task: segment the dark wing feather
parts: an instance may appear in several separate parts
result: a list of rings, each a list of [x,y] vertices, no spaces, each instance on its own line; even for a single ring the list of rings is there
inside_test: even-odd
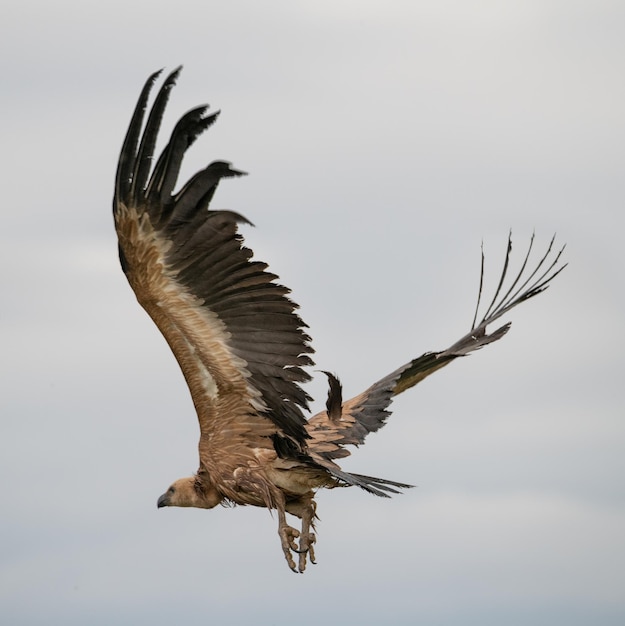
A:
[[[340,420],[332,419],[325,410],[311,418],[308,424],[308,431],[312,438],[310,446],[317,454],[329,460],[348,456],[349,452],[343,446],[362,444],[366,436],[382,427],[390,413],[388,408],[394,396],[408,389],[457,358],[468,354],[503,337],[511,327],[509,322],[487,335],[486,328],[514,307],[544,291],[548,285],[567,265],[558,266],[564,248],[553,254],[554,238],[532,273],[527,273],[526,268],[534,240],[532,236],[527,254],[517,275],[503,296],[501,295],[508,271],[512,247],[510,237],[503,269],[494,298],[480,321],[476,322],[482,294],[484,263],[483,253],[477,308],[471,331],[445,351],[427,353],[411,361],[374,384],[361,394],[343,403]]]
[[[197,367],[216,381],[220,393],[227,391],[228,379],[220,367],[234,368],[251,388],[248,401],[260,403],[261,412],[286,435],[302,444],[307,437],[302,409],[307,409],[308,397],[298,384],[311,378],[301,367],[312,364],[309,338],[304,331],[305,325],[295,312],[297,305],[288,297],[289,289],[275,282],[276,276],[266,270],[267,264],[251,261],[252,252],[244,246],[237,226],[249,221],[235,212],[210,210],[208,206],[221,179],[244,174],[222,161],[214,162],[191,178],[177,193],[173,193],[185,151],[205,129],[215,121],[217,114],[206,115],[206,107],[196,108],[184,115],[176,125],[169,141],[150,174],[158,132],[169,94],[179,74],[179,68],[166,79],[157,96],[142,133],[142,126],[150,90],[158,75],[151,76],[143,90],[133,116],[119,160],[114,205],[123,268],[140,302],[156,322],[174,350],[187,379],[202,377],[192,369]],[[221,361],[211,356],[201,345],[217,341],[224,355]],[[171,292],[179,296],[175,311],[162,304]],[[186,325],[186,316],[201,322]],[[202,403],[200,398],[193,397],[197,407]]]

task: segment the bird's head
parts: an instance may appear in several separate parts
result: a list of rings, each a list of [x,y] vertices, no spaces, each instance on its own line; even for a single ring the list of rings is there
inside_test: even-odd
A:
[[[158,508],[169,506],[207,508],[212,508],[221,502],[223,498],[215,488],[211,485],[205,485],[203,481],[199,481],[197,475],[176,480],[167,491],[158,498],[157,505]]]

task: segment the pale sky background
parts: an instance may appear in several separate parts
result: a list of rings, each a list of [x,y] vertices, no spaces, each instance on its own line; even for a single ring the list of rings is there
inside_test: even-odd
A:
[[[0,455],[0,622],[17,625],[251,624],[418,624],[427,626],[616,625],[625,623],[624,319],[625,2],[604,0],[448,1],[394,0],[70,2],[3,2],[0,24],[2,217]],[[423,351],[445,348],[469,330],[477,289],[481,240],[493,271],[500,269],[509,227],[518,255],[535,228],[540,247],[557,231],[570,265],[546,293],[512,312],[513,329],[504,340],[442,371],[396,400],[390,423],[344,463],[347,469],[419,485],[400,497],[385,501],[352,488],[319,493],[318,563],[301,576],[290,573],[280,551],[276,520],[264,509],[156,510],[156,499],[174,479],[196,471],[198,426],[184,381],[163,339],[136,302],[118,266],[111,208],[116,160],[139,90],[152,70],[185,66],[164,121],[165,131],[189,108],[207,102],[223,111],[219,122],[194,145],[182,174],[186,177],[215,158],[229,160],[251,176],[222,183],[212,207],[238,210],[257,225],[245,231],[248,243],[292,289],[315,343],[317,367],[338,372],[350,396]],[[326,383],[319,374],[309,390],[323,405]]]

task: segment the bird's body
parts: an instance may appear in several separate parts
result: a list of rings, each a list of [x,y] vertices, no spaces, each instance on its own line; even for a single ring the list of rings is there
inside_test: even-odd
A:
[[[311,379],[304,367],[312,365],[310,340],[285,287],[279,285],[264,263],[251,260],[251,251],[244,247],[237,226],[248,221],[237,213],[207,209],[220,178],[243,174],[223,162],[215,162],[189,180],[177,193],[173,193],[184,152],[218,115],[207,115],[205,106],[191,111],[181,118],[155,166],[152,162],[155,142],[168,95],[180,70],[170,75],[158,94],[142,133],[149,92],[158,74],[151,76],[141,94],[122,149],[117,172],[114,211],[121,263],[132,289],[167,341],[180,366],[190,390],[200,424],[199,469],[194,476],[178,480],[159,498],[158,505],[208,508],[227,503],[265,507],[277,510],[282,547],[289,566],[296,571],[293,551],[298,555],[297,569],[304,571],[307,555],[313,561],[315,490],[353,484],[377,495],[386,496],[410,485],[342,471],[336,461],[350,453],[344,446],[357,445],[385,423],[392,398],[450,362],[502,337],[508,331],[509,323],[487,335],[486,326],[523,301],[541,292],[556,274],[559,255],[548,261],[551,245],[529,277],[525,271],[529,253],[511,288],[500,298],[508,264],[510,243],[499,288],[483,319],[449,349],[417,357],[351,400],[343,401],[341,385],[334,375],[327,373],[330,387],[326,410],[306,420],[309,398],[299,385]],[[286,512],[302,519],[301,533],[287,525]]]

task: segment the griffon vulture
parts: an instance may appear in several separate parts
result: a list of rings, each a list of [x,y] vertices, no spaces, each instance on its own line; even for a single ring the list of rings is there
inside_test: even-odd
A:
[[[178,121],[164,150],[153,165],[156,138],[168,98],[179,74],[180,67],[165,80],[143,125],[150,91],[160,72],[151,75],[143,88],[122,147],[117,170],[113,209],[122,268],[137,298],[166,339],[179,364],[188,385],[199,420],[199,469],[195,475],[175,481],[158,500],[158,507],[173,506],[211,508],[219,504],[255,505],[278,511],[278,531],[284,555],[291,570],[303,572],[308,558],[314,563],[315,490],[354,485],[383,498],[411,485],[343,471],[336,461],[350,454],[346,446],[359,444],[385,424],[392,398],[452,361],[503,337],[510,327],[508,323],[487,334],[487,326],[524,301],[542,292],[562,268],[552,242],[535,267],[527,267],[532,241],[520,270],[506,287],[511,241],[496,294],[480,321],[476,312],[471,331],[444,351],[426,353],[395,370],[352,399],[343,402],[341,383],[328,372],[329,388],[326,410],[306,419],[309,397],[300,385],[311,379],[305,368],[313,365],[309,337],[285,286],[279,285],[265,263],[253,260],[251,250],[244,246],[238,224],[250,224],[246,218],[232,211],[208,209],[220,179],[244,174],[222,161],[213,162],[174,191],[185,150],[218,118],[204,106],[189,111]],[[286,512],[301,519],[301,530],[288,526]]]

